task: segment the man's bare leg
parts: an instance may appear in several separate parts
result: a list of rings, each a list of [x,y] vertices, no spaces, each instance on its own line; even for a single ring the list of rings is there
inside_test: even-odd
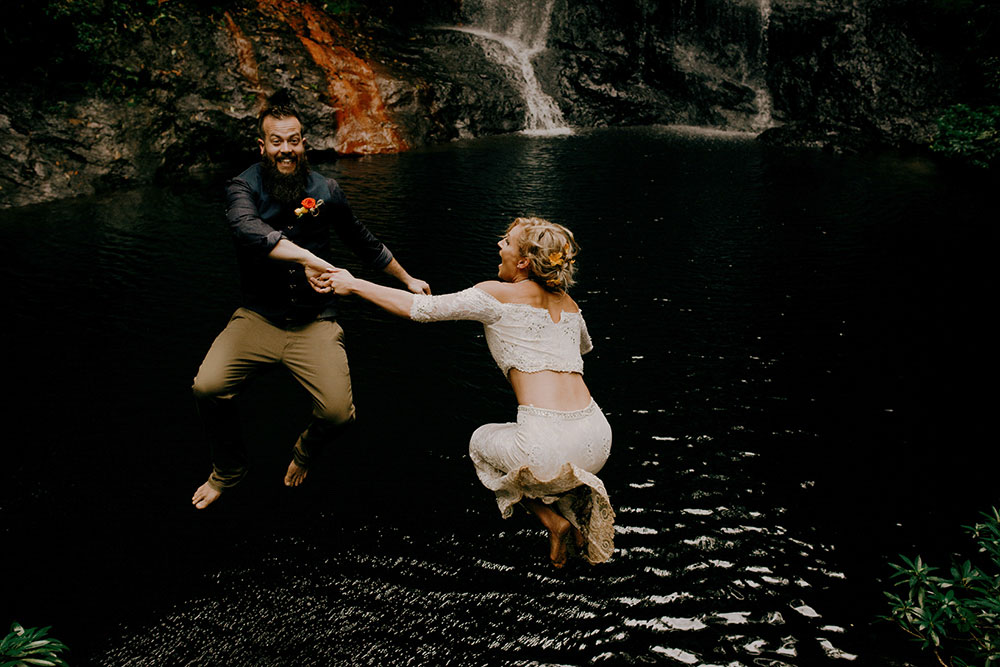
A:
[[[569,533],[572,526],[565,518],[550,506],[535,499],[524,499],[525,504],[539,519],[549,532],[550,546],[550,559],[554,567],[561,568],[565,565],[568,557],[567,548],[565,540]]]
[[[284,484],[289,487],[296,487],[304,482],[308,473],[308,468],[297,464],[293,458],[289,465],[284,480]]]
[[[192,498],[192,504],[198,509],[203,509],[207,507],[221,496],[221,491],[218,490],[211,486],[209,482],[206,482],[197,489]]]

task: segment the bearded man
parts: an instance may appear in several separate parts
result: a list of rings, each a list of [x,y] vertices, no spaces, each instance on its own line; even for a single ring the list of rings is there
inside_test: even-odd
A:
[[[296,441],[284,480],[285,486],[296,487],[305,480],[311,458],[355,418],[343,332],[336,320],[336,294],[320,284],[320,276],[334,268],[325,258],[330,251],[330,230],[364,263],[400,280],[412,293],[431,293],[427,282],[411,277],[380,241],[353,214],[339,185],[309,169],[300,119],[288,102],[273,98],[258,118],[258,142],[262,160],[227,183],[227,218],[235,240],[242,292],[242,303],[206,354],[194,381],[193,390],[212,451],[213,470],[207,481],[196,490],[191,503],[203,510],[244,477],[247,465],[234,399],[249,379],[267,367],[283,364],[313,397],[312,421]]]

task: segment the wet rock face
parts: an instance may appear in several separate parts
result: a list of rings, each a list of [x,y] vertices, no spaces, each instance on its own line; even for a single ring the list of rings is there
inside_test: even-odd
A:
[[[387,89],[386,102],[392,113],[416,145],[494,134],[515,132],[521,129],[525,111],[525,103],[502,67],[488,60],[485,53],[471,35],[444,28],[442,24],[414,28],[403,37],[398,36],[391,54],[393,61],[393,74],[382,79],[382,85]]]
[[[642,0],[619,4],[593,3],[579,4],[562,0],[556,3],[551,40],[553,54],[548,55],[546,66],[558,69],[558,74],[546,78],[574,121],[585,125],[602,124],[680,123],[750,130],[758,113],[756,103],[757,89],[764,86],[763,72],[756,71],[762,56],[762,20],[759,7],[754,3],[708,0],[683,3],[666,3]]]
[[[238,46],[224,22],[191,15],[186,21],[163,20],[113,44],[113,51],[105,55],[111,65],[106,79],[85,82],[55,101],[43,91],[19,81],[3,82],[11,96],[0,98],[0,116],[10,128],[0,140],[0,206],[14,206],[110,189],[133,183],[149,182],[159,174],[182,172],[229,160],[255,159],[253,108],[258,96],[243,83],[247,64],[240,61]]]
[[[91,80],[54,94],[3,72],[0,80],[7,94],[0,97],[0,206],[14,206],[96,191],[224,164],[238,170],[256,158],[256,116],[266,95],[284,88],[300,110],[310,149],[332,155],[386,152],[455,139],[521,130],[527,107],[506,69],[490,61],[474,36],[441,27],[465,21],[460,0],[369,1],[367,20],[328,16],[303,0],[249,0],[223,14],[199,14],[196,8],[164,2],[166,15],[114,37],[102,59],[111,80]],[[545,50],[533,57],[535,73],[543,91],[554,98],[568,123],[577,126],[677,123],[760,131],[772,142],[852,148],[873,143],[927,143],[941,109],[953,101],[960,78],[954,53],[942,48],[916,0],[632,0],[612,3],[595,0],[554,0]]]
[[[558,2],[555,8],[549,39],[550,48],[539,60],[540,80],[545,90],[558,100],[569,122],[576,125],[592,126],[654,122],[668,113],[670,106],[666,91],[648,83],[645,76],[650,59],[648,26],[634,6],[626,10],[596,3],[577,4],[568,2]]]
[[[549,51],[539,59],[540,77],[572,122],[583,125],[660,122],[705,125],[740,130],[760,130],[772,125],[815,126],[811,136],[843,137],[852,132],[851,145],[863,135],[868,143],[926,143],[934,130],[934,120],[953,97],[958,79],[954,56],[916,33],[913,26],[922,13],[919,4],[881,0],[836,1],[826,0],[760,0],[745,2],[714,0],[666,3],[641,0],[617,4],[560,0],[555,5]],[[770,96],[770,118],[761,124],[761,94]]]
[[[934,3],[911,0],[632,0],[612,3],[589,0],[554,0],[546,48],[533,61],[542,90],[555,99],[569,124],[581,126],[662,123],[679,123],[767,133],[769,141],[855,150],[871,144],[926,145],[937,128],[935,121],[943,109],[961,97],[963,45],[950,42],[932,11]],[[459,42],[451,43],[452,56],[437,58],[432,54],[422,75],[432,82],[444,76],[454,78],[463,58]],[[446,89],[438,86],[438,100],[449,100],[452,116],[475,115],[467,105],[484,101],[471,94],[455,96],[452,91],[461,89],[452,84]],[[505,128],[499,118],[484,117],[468,126],[474,135]],[[520,111],[516,98],[505,93],[498,109],[515,125]],[[504,89],[502,72],[479,72],[492,90]],[[438,122],[438,138],[455,118]],[[476,81],[464,79],[461,85],[475,87]]]
[[[235,145],[246,146],[247,128],[222,102],[208,101],[198,95],[188,94],[175,98],[161,90],[153,90],[141,99],[122,100],[95,95],[48,105],[30,96],[4,101],[0,106],[0,165],[0,206],[14,206],[112,189],[126,184],[148,182],[159,173],[185,170],[216,163],[233,155],[226,149]],[[240,144],[234,144],[236,137],[241,137]]]
[[[786,136],[791,143],[818,143],[834,147],[862,143],[920,144],[929,141],[936,127],[934,120],[956,95],[959,79],[954,55],[921,41],[910,28],[917,12],[892,12],[883,2],[825,3],[784,0],[775,6],[769,31],[770,63],[768,78],[775,105],[791,126],[770,133],[772,142]],[[826,135],[833,137],[829,142],[820,138]]]
[[[416,26],[411,21],[454,16],[454,2],[424,0],[407,6],[411,12],[384,10],[385,21],[376,16],[366,25],[337,21],[299,0],[257,0],[242,9],[211,16],[166,16],[117,41],[103,59],[127,84],[107,90],[102,81],[90,81],[63,99],[54,100],[25,81],[2,81],[10,94],[0,100],[0,207],[16,206],[99,191],[225,164],[239,170],[257,158],[256,117],[267,95],[281,88],[289,91],[300,113],[310,149],[328,156],[391,152],[455,138],[516,131],[523,114],[523,101],[510,84],[505,73],[489,62],[468,35]]]

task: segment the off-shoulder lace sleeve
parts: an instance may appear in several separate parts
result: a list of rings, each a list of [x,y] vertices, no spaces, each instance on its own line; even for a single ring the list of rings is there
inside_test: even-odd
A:
[[[580,325],[581,329],[580,334],[580,354],[586,354],[593,350],[593,344],[587,328],[586,323],[582,316],[580,318]]]
[[[477,288],[471,287],[460,292],[443,295],[414,295],[410,313],[411,319],[420,322],[428,322],[450,320],[473,320],[489,324],[496,322],[502,316],[501,303],[492,296]]]

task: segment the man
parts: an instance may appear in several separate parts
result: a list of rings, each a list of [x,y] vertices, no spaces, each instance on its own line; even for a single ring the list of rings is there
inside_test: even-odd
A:
[[[227,218],[235,238],[243,297],[242,304],[209,349],[194,381],[193,389],[212,449],[213,470],[208,480],[196,490],[191,502],[201,510],[219,498],[222,492],[238,483],[246,473],[246,460],[234,399],[246,381],[269,365],[282,363],[309,392],[313,400],[313,420],[296,441],[284,481],[287,486],[299,486],[307,475],[310,458],[355,418],[342,329],[336,321],[336,297],[319,279],[334,267],[327,261],[331,229],[363,262],[400,280],[411,292],[430,294],[428,283],[410,276],[382,243],[354,216],[337,182],[309,170],[300,120],[291,105],[273,100],[259,116],[258,130],[261,161],[227,184]]]

